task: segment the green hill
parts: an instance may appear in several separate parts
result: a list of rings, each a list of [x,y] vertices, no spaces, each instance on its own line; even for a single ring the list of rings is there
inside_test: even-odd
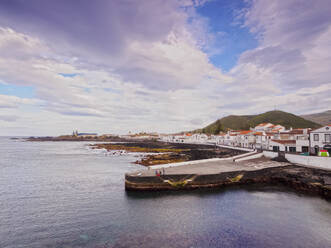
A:
[[[261,123],[269,122],[275,124],[279,124],[284,126],[287,128],[317,128],[321,126],[321,125],[308,120],[302,118],[293,114],[281,111],[270,111],[265,113],[257,115],[242,115],[240,116],[232,115],[222,118],[207,126],[201,129],[196,130],[193,132],[200,132],[210,134],[216,134],[222,131],[226,131],[230,129],[237,130],[247,130],[251,127],[254,127]]]
[[[304,117],[302,118],[315,122],[324,126],[325,125],[331,124],[331,110],[327,110],[329,111],[323,111],[325,112],[318,113],[307,115],[303,115],[300,117]]]

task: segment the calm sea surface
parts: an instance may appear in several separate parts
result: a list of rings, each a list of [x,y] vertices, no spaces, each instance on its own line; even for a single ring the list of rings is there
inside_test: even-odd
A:
[[[89,150],[86,143],[78,142],[23,142],[0,137],[0,248],[39,247],[104,247],[260,247],[331,247],[331,203],[318,198],[304,196],[278,188],[263,189],[259,188],[220,190],[211,190],[184,192],[166,192],[126,193],[124,189],[124,173],[142,168],[129,162],[137,160],[133,155],[112,157],[100,152]]]

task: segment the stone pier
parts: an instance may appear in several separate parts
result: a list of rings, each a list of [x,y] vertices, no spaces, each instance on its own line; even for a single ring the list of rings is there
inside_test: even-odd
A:
[[[125,186],[126,190],[146,191],[151,190],[183,190],[205,188],[216,188],[225,187],[231,185],[236,185],[259,184],[273,185],[277,184],[287,186],[299,191],[314,194],[320,195],[325,198],[331,199],[331,171],[310,168],[284,162],[277,162],[264,158],[256,159],[239,162],[234,162],[229,160],[206,162],[199,164],[192,164],[165,168],[165,174],[156,177],[154,169],[139,171],[125,174]],[[163,171],[163,169],[158,169],[158,171]]]

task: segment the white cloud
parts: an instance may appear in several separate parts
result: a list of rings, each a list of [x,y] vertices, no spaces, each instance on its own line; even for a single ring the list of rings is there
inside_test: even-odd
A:
[[[331,49],[331,15],[330,17],[331,6],[328,1],[318,1],[310,2],[297,0],[285,1],[268,1],[256,0],[251,2],[251,6],[246,11],[244,15],[244,25],[249,28],[259,39],[259,44],[257,48],[244,52],[240,57],[238,63],[230,72],[234,79],[234,83],[227,88],[229,94],[241,96],[232,98],[235,104],[246,103],[246,107],[241,107],[240,112],[259,112],[273,109],[273,105],[285,111],[291,111],[298,114],[306,112],[327,110],[330,106],[329,97],[331,90],[331,83],[329,69],[331,65],[330,53]],[[316,92],[316,88],[324,90]]]
[[[206,54],[200,50],[201,43],[194,36],[181,20],[187,14],[183,13],[176,26],[161,40],[135,39],[130,40],[122,57],[107,67],[86,63],[81,59],[71,58],[59,53],[41,39],[9,29],[2,28],[0,34],[0,54],[10,43],[12,52],[4,57],[0,56],[0,79],[11,84],[27,86],[32,86],[36,89],[35,96],[40,102],[39,106],[34,107],[26,112],[29,104],[15,104],[6,102],[6,107],[15,107],[18,115],[22,116],[18,121],[17,126],[28,125],[37,127],[41,134],[47,134],[46,130],[56,133],[63,131],[64,127],[70,130],[74,128],[87,129],[93,127],[97,130],[123,132],[134,130],[176,131],[180,128],[190,129],[194,126],[190,120],[199,118],[210,119],[211,107],[205,100],[208,96],[208,92],[201,93],[204,89],[200,89],[201,82],[205,81],[215,85],[230,82],[231,78],[223,75],[221,71],[210,63]],[[63,77],[62,73],[75,75],[72,77]],[[20,42],[11,42],[16,39]],[[24,60],[18,59],[24,56]],[[41,112],[37,116],[36,111]],[[54,121],[55,118],[62,121]],[[174,120],[179,121],[176,125]],[[202,105],[203,100],[206,104]]]
[[[91,40],[81,42],[68,34],[63,35],[63,42],[50,41],[49,32],[32,34],[27,34],[14,29],[0,28],[0,80],[10,84],[34,87],[35,93],[33,99],[0,94],[0,107],[1,135],[22,133],[23,126],[25,134],[43,135],[67,133],[74,129],[102,132],[152,131],[173,132],[198,128],[226,114],[252,114],[277,108],[296,113],[312,112],[329,108],[330,104],[330,83],[329,76],[331,44],[331,22],[326,13],[327,6],[322,10],[314,6],[308,9],[303,1],[276,1],[271,3],[257,0],[252,2],[251,6],[244,14],[244,22],[259,39],[258,47],[242,54],[237,64],[229,73],[225,73],[211,63],[205,50],[211,35],[206,31],[208,22],[198,16],[193,7],[204,2],[190,1],[180,3],[168,2],[162,11],[162,3],[156,0],[150,8],[158,10],[148,12],[146,17],[141,16],[151,3],[147,1],[142,4],[138,17],[143,18],[142,24],[135,23],[135,18],[126,20],[122,30],[111,25],[108,35],[113,33],[120,40],[114,40],[114,45],[99,43],[98,37],[91,37]],[[156,13],[162,16],[155,23],[149,23],[156,18]],[[195,18],[195,22],[188,23],[187,18]],[[301,13],[293,16],[293,11]],[[72,73],[71,77],[63,76]],[[55,34],[59,32],[55,26]],[[317,3],[322,6],[322,1]]]
[[[0,108],[17,108],[21,105],[36,105],[41,104],[41,101],[37,99],[24,98],[16,97],[17,96],[1,95],[0,93]]]

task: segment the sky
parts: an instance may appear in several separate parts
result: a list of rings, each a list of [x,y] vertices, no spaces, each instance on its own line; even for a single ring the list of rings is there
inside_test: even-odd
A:
[[[200,128],[226,115],[257,114],[276,109],[298,114],[316,113],[331,108],[331,5],[329,0],[308,1],[304,0],[271,1],[267,0],[95,0],[0,0],[0,135],[51,135],[70,134],[74,130],[104,134],[124,134],[130,132],[154,132],[169,133]]]

